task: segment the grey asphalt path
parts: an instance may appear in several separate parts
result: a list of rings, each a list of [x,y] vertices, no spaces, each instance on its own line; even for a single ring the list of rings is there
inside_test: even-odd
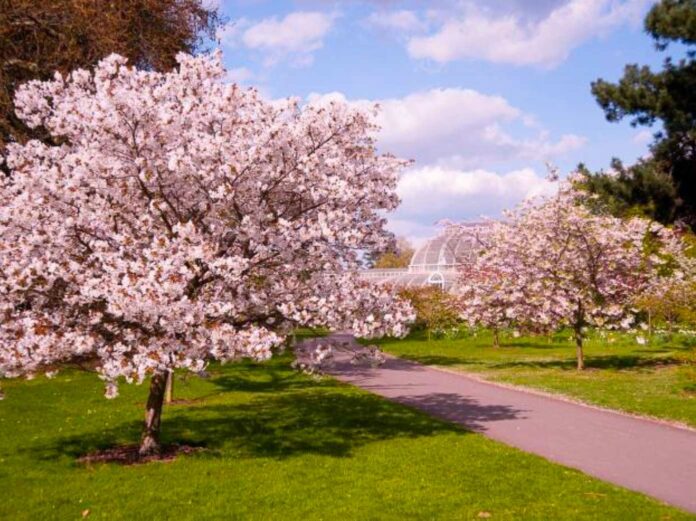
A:
[[[378,369],[351,365],[348,352],[340,351],[336,354],[334,366],[328,372],[336,378],[392,400],[421,410],[436,417],[454,422],[488,437],[567,466],[575,468],[595,477],[648,495],[696,514],[696,431],[680,428],[657,422],[576,404],[545,396],[507,388],[476,380],[465,375],[447,372],[390,356]],[[337,342],[356,343],[350,334],[335,333],[331,338]]]

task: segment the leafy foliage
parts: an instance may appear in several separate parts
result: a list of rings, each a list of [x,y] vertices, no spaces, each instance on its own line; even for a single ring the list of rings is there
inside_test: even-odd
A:
[[[645,20],[646,31],[652,36],[658,49],[663,51],[676,42],[686,45],[689,49],[685,58],[675,60],[670,57],[666,58],[661,71],[655,72],[648,67],[631,64],[626,66],[623,76],[616,84],[600,79],[592,83],[592,92],[610,121],[618,121],[630,116],[632,125],[652,126],[658,122],[663,128],[656,132],[652,149],[654,157],[624,171],[624,175],[614,179],[602,173],[596,174],[601,178],[596,182],[585,183],[587,188],[610,201],[610,206],[617,206],[620,212],[627,206],[638,206],[637,212],[643,212],[664,223],[681,220],[692,226],[696,224],[696,62],[692,46],[696,44],[696,0],[662,0],[651,9]],[[671,205],[665,198],[673,189],[675,193]],[[672,187],[666,181],[667,176],[671,181]],[[646,202],[658,203],[646,206]]]
[[[40,138],[49,141],[53,138],[42,128],[30,128],[14,113],[13,102],[14,94],[19,85],[30,80],[50,80],[56,71],[65,74],[77,68],[90,68],[111,53],[117,53],[128,58],[131,63],[141,68],[165,71],[177,66],[176,54],[180,52],[193,53],[204,48],[206,39],[213,37],[220,21],[216,12],[200,0],[133,0],[123,1],[101,0],[3,0],[0,4],[0,119],[0,153],[4,154],[4,147],[11,142],[23,142],[31,138]]]
[[[611,171],[590,172],[581,164],[579,168],[579,176],[576,182],[577,187],[597,197],[585,199],[585,203],[598,212],[606,211],[618,217],[641,217],[650,218],[664,224],[673,222],[677,214],[678,193],[672,179],[660,168],[655,160],[643,160],[627,168],[619,159],[613,159]]]
[[[415,251],[413,246],[405,237],[399,237],[392,248],[382,253],[372,256],[374,260],[370,259],[370,263],[373,268],[381,269],[402,268],[408,267]]]
[[[453,295],[434,286],[427,286],[423,287],[411,287],[402,289],[398,294],[403,298],[409,301],[415,310],[416,316],[414,327],[426,330],[430,338],[432,333],[438,334],[454,328],[458,327],[461,321],[457,310],[456,299]]]

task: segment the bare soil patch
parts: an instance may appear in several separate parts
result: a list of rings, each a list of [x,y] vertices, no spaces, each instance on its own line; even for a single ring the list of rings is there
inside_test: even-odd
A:
[[[138,450],[139,445],[125,445],[113,447],[87,454],[79,458],[78,462],[85,464],[104,463],[116,463],[124,465],[129,465],[142,464],[156,461],[165,462],[172,461],[180,455],[185,455],[190,454],[204,450],[203,447],[198,447],[187,445],[181,445],[173,444],[164,446],[160,453],[141,457]]]

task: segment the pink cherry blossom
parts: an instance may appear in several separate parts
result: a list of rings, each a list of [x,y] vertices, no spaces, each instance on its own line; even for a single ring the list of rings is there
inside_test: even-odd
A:
[[[18,90],[15,103],[18,116],[31,126],[44,125],[59,146],[49,146],[37,141],[10,145],[8,159],[12,174],[0,181],[0,378],[50,371],[69,363],[92,363],[106,383],[106,397],[115,397],[119,380],[138,383],[152,375],[151,393],[158,394],[161,377],[175,367],[201,372],[209,360],[266,359],[294,327],[302,325],[349,329],[359,336],[404,335],[413,310],[387,289],[364,285],[354,276],[360,251],[384,248],[390,240],[383,215],[398,205],[395,186],[404,161],[374,153],[372,116],[338,103],[301,107],[294,101],[268,103],[254,90],[223,83],[221,56],[195,57],[181,54],[177,71],[160,73],[127,67],[126,59],[114,54],[100,62],[92,73],[81,69],[47,82],[31,81]]]
[[[583,367],[582,339],[586,327],[629,329],[634,327],[635,317],[631,305],[636,296],[650,286],[678,271],[667,267],[680,259],[684,260],[682,243],[676,233],[656,223],[637,218],[625,220],[592,212],[581,203],[581,197],[568,182],[562,182],[556,196],[527,201],[515,210],[507,213],[506,220],[493,225],[480,243],[480,254],[473,263],[463,264],[458,289],[462,316],[472,324],[496,328],[513,325],[535,331],[546,331],[564,327],[572,327],[576,341],[579,370]],[[466,227],[461,227],[461,233],[469,233]]]

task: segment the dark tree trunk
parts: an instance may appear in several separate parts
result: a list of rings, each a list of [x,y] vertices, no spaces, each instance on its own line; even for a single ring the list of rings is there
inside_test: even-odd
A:
[[[139,451],[140,456],[146,456],[159,454],[161,448],[160,443],[160,436],[161,416],[167,380],[167,372],[157,372],[151,378],[149,394],[147,402],[144,429]]]
[[[493,348],[499,348],[500,346],[499,336],[499,332],[497,328],[493,328]]]
[[[581,328],[576,326],[574,333],[575,340],[576,346],[577,370],[583,370],[585,366],[584,362],[583,343],[583,338]]]

